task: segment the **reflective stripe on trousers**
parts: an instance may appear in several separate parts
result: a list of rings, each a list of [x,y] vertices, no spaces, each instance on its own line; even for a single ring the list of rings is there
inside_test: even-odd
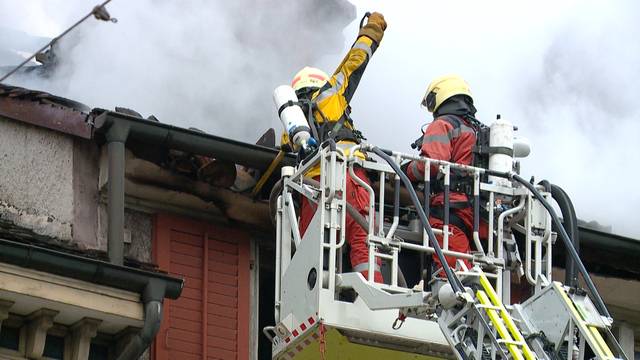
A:
[[[353,273],[354,272],[359,272],[368,271],[369,269],[369,263],[367,262],[363,263],[361,263],[354,266],[352,266]],[[377,264],[375,264],[374,267],[374,271],[379,272],[381,271],[381,266]]]

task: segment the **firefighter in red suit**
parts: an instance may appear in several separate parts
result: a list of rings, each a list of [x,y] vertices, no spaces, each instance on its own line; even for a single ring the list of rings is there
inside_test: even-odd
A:
[[[380,43],[387,25],[382,14],[373,12],[369,17],[367,24],[360,29],[358,36],[352,47],[331,77],[318,69],[305,67],[294,76],[292,86],[300,100],[309,100],[313,105],[312,114],[321,142],[331,138],[345,151],[359,142],[361,137],[349,115],[350,110],[349,103],[360,81],[368,62]],[[368,276],[368,255],[367,232],[359,226],[351,216],[346,215],[346,223],[345,236],[348,243],[350,260],[353,271],[360,272],[366,279]],[[369,196],[367,191],[348,176],[346,183],[346,201],[363,215],[368,216]],[[299,224],[300,232],[304,235],[316,211],[316,204],[310,203],[304,196],[302,199]],[[376,259],[374,279],[377,283],[383,281],[380,270],[381,260]],[[304,175],[319,180],[320,169],[318,165]],[[359,168],[354,171],[358,177],[369,183],[366,172]],[[282,143],[290,143],[285,133]],[[359,152],[353,155],[364,158],[363,154]],[[308,115],[308,108],[303,112]]]
[[[467,165],[473,165],[473,150],[476,143],[476,133],[481,125],[474,117],[476,111],[468,84],[461,77],[454,75],[446,75],[438,78],[431,82],[421,103],[433,114],[434,119],[425,129],[420,150],[422,156],[434,159]],[[451,168],[450,185],[450,216],[448,250],[469,254],[473,225],[473,209],[468,194],[469,185],[473,183],[470,177]],[[431,165],[430,176],[432,194],[430,198],[430,225],[434,228],[442,229],[444,208],[443,175],[439,173],[437,165]],[[425,174],[425,162],[412,161],[406,168],[407,175],[413,181],[423,181]],[[451,267],[455,267],[456,257],[449,256],[445,258]],[[437,236],[439,244],[443,246],[442,235]],[[439,260],[434,256],[435,264],[440,264]],[[464,260],[465,264],[470,267],[469,261]]]

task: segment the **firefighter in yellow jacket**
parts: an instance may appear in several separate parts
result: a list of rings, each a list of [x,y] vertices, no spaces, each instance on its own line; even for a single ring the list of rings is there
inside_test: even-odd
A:
[[[320,143],[330,138],[334,140],[340,148],[346,149],[358,143],[363,137],[355,128],[351,118],[349,102],[353,96],[368,63],[381,41],[387,25],[382,14],[374,12],[369,17],[366,25],[361,27],[357,39],[330,79],[323,71],[307,66],[296,74],[291,84],[300,100],[308,100],[310,108],[304,109],[307,119],[314,135]],[[350,248],[350,260],[353,271],[361,272],[366,279],[368,275],[368,257],[367,234],[355,221],[351,216],[347,215],[345,236]],[[346,201],[363,215],[368,215],[369,193],[349,176],[346,186]],[[316,210],[316,206],[303,197],[299,225],[301,234],[304,234]],[[376,260],[374,278],[377,283],[383,281],[380,271],[380,260]],[[356,169],[355,175],[369,183],[366,172],[362,169]],[[317,167],[310,170],[306,175],[318,179],[321,169]]]

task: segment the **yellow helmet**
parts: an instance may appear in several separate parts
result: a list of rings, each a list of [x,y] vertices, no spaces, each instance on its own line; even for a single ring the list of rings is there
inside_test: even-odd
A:
[[[458,75],[454,75],[453,74],[439,77],[433,80],[429,85],[422,99],[421,105],[428,109],[429,112],[433,112],[448,99],[456,95],[466,95],[472,98],[471,92],[468,83]]]
[[[319,88],[323,86],[329,79],[329,77],[326,73],[319,69],[306,66],[296,74],[293,79],[291,85],[294,90],[297,91],[304,88]]]

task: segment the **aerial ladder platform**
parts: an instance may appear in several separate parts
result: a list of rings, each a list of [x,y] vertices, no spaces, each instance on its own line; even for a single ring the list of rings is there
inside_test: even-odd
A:
[[[272,359],[413,359],[456,358],[462,360],[512,359],[519,360],[629,359],[611,333],[613,321],[550,202],[551,194],[545,186],[522,179],[518,174],[518,160],[510,153],[507,169],[472,167],[378,148],[366,143],[345,147],[328,141],[295,167],[284,167],[278,190],[274,198],[276,226],[275,296],[274,325],[262,329],[272,343]],[[443,228],[431,228],[427,220],[430,212],[428,199],[432,164],[438,169],[438,176],[444,180],[445,200],[449,196],[449,182],[452,171],[467,173],[471,180],[474,218],[472,253],[458,253],[449,249],[450,224],[448,215],[451,209],[445,201]],[[370,192],[368,216],[355,219],[368,233],[369,258],[369,279],[349,268],[344,228],[347,214],[354,215],[344,197],[347,176],[352,177]],[[565,285],[552,279],[552,253],[554,244],[559,238],[563,242],[584,280],[585,288]],[[427,259],[436,254],[443,267],[431,274],[422,266],[416,283],[408,283],[398,261],[411,252]],[[296,203],[302,196],[317,204],[317,211],[303,236],[299,233]],[[426,171],[423,185],[416,191],[399,167],[407,161],[423,161]],[[511,304],[513,283],[524,283],[530,292]],[[385,283],[376,283],[373,279],[375,259],[383,260]],[[371,185],[355,175],[356,167],[364,168],[373,181]],[[305,173],[319,165],[321,172],[319,181],[306,178]],[[479,223],[485,221],[489,230],[486,239],[480,238]],[[455,267],[448,266],[444,256],[457,258]],[[357,152],[367,153],[367,161],[353,155]],[[442,237],[442,247],[435,239]]]

